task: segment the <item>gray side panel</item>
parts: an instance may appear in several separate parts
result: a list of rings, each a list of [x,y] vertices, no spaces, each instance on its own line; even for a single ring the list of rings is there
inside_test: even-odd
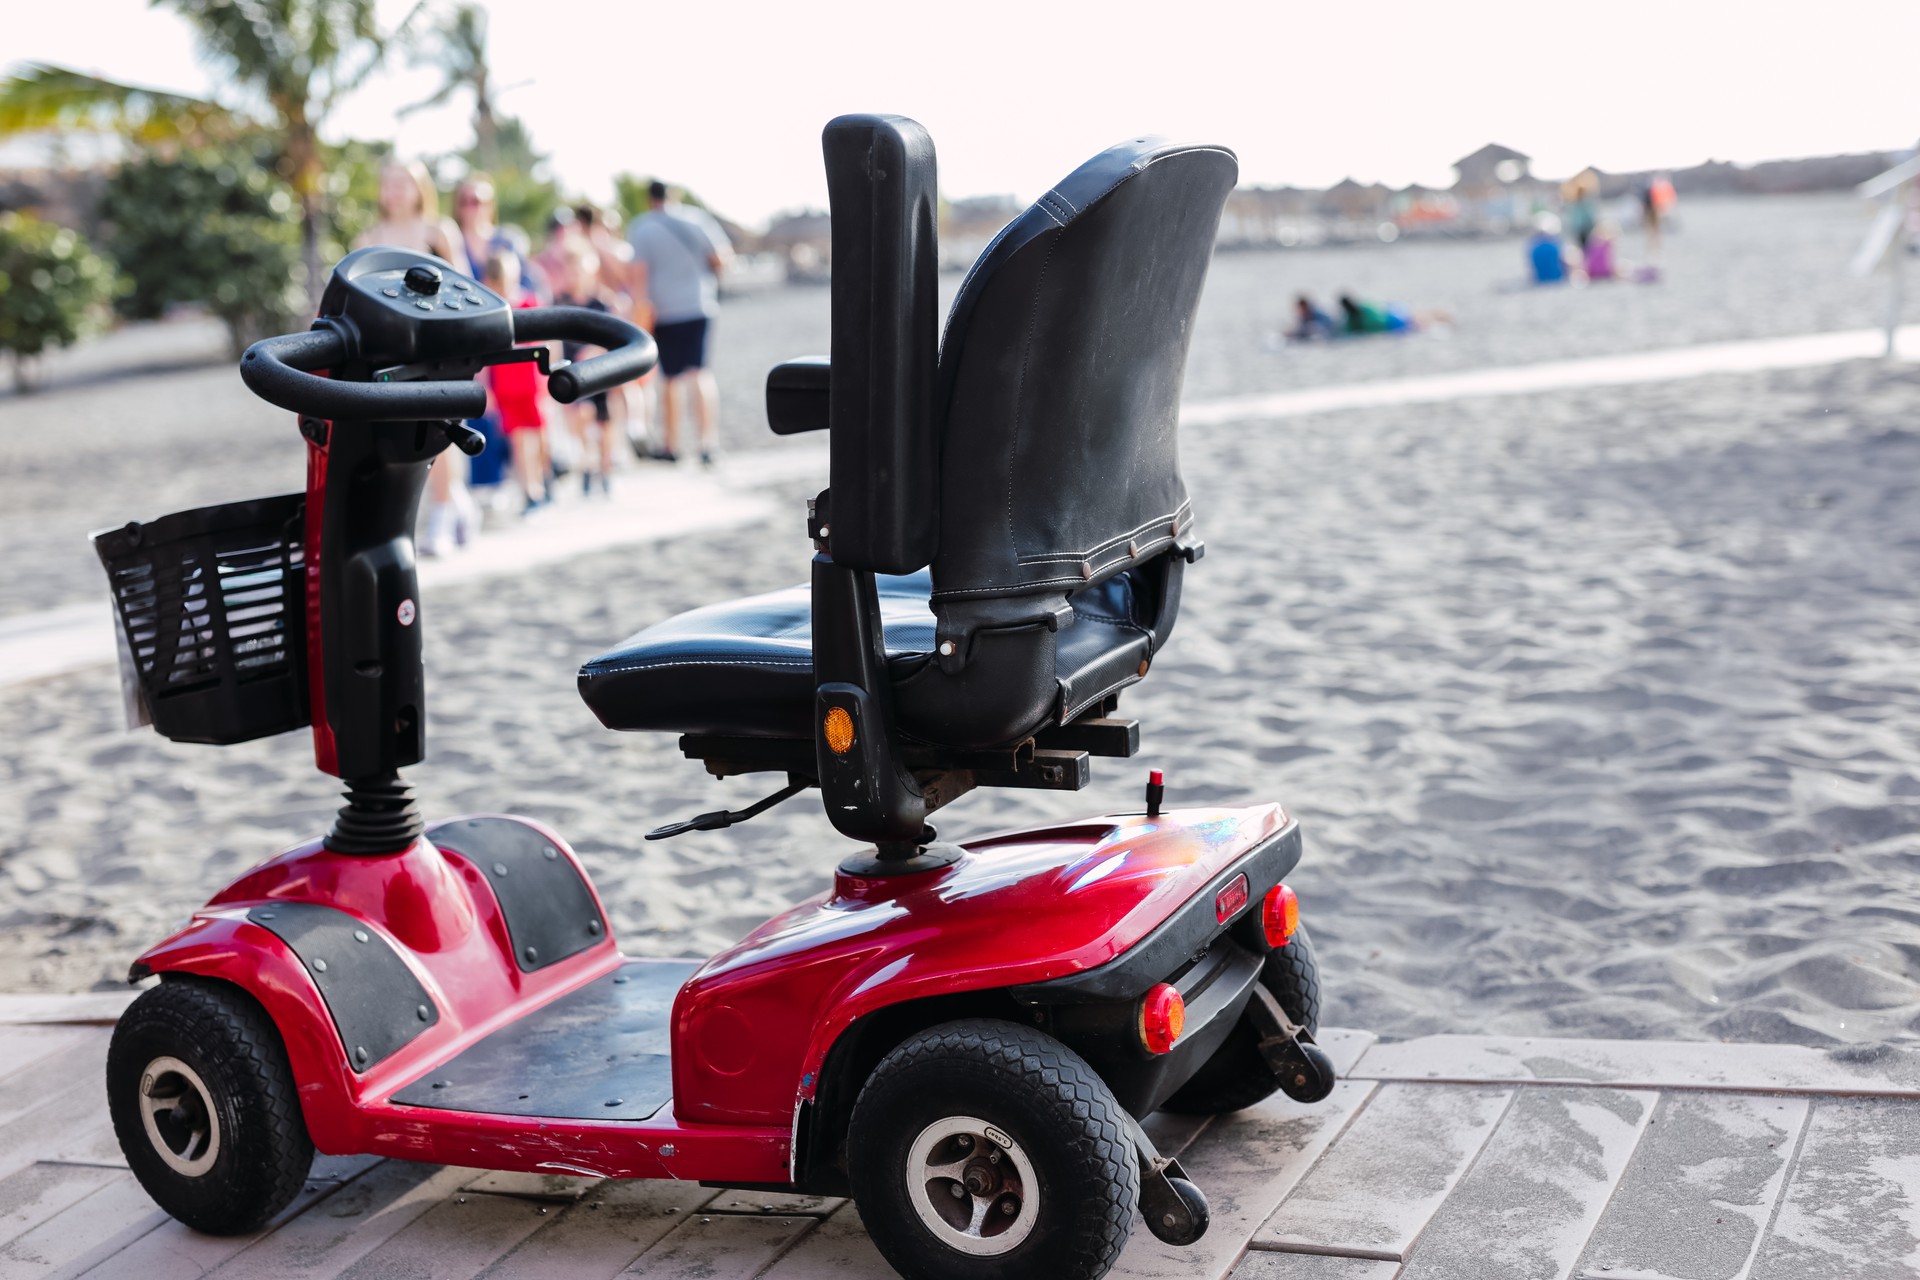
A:
[[[511,818],[474,818],[447,823],[434,828],[428,836],[436,845],[463,854],[481,870],[499,901],[513,946],[514,960],[522,972],[532,972],[579,953],[601,942],[607,935],[607,927],[589,887],[572,862],[537,829]]]
[[[277,934],[295,953],[322,994],[344,1047],[348,1063],[356,1073],[364,1072],[393,1054],[438,1021],[438,1012],[429,994],[386,940],[351,914],[329,907],[306,903],[274,903],[249,910],[247,919]]]
[[[698,961],[671,962],[635,961],[494,1032],[440,1068],[394,1094],[394,1103],[446,1111],[637,1122],[651,1117],[671,1097],[670,1014],[679,986],[700,966]]]

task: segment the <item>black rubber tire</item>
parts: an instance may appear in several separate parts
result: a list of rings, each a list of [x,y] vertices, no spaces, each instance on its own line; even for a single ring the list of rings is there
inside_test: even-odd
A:
[[[1281,1079],[1268,1068],[1257,1047],[1257,1036],[1245,1016],[1203,1066],[1163,1104],[1162,1110],[1189,1115],[1221,1114],[1251,1107],[1279,1090]],[[1271,992],[1288,1016],[1311,1032],[1317,1032],[1321,1006],[1319,972],[1307,931],[1301,926],[1286,946],[1269,952],[1258,980]]]
[[[1102,1078],[1076,1052],[1043,1033],[1005,1021],[974,1019],[945,1023],[912,1036],[887,1055],[866,1082],[854,1106],[848,1137],[848,1174],[863,1223],[886,1261],[907,1280],[1098,1280],[1111,1268],[1129,1237],[1139,1197],[1139,1168],[1123,1110]],[[1038,1219],[1026,1239],[1004,1255],[971,1256],[941,1241],[920,1220],[906,1194],[906,1165],[913,1142],[931,1123],[955,1115],[976,1116],[1005,1131],[1031,1160],[1039,1193]]]
[[[136,1179],[161,1208],[191,1228],[213,1235],[246,1234],[264,1225],[300,1192],[314,1157],[282,1039],[268,1015],[249,995],[228,983],[173,977],[142,994],[119,1020],[109,1046],[106,1072],[109,1108],[117,1138]],[[140,1092],[145,1069],[159,1057],[173,1057],[196,1071],[211,1095],[219,1126],[219,1150],[210,1168],[194,1177],[167,1165],[146,1132]]]

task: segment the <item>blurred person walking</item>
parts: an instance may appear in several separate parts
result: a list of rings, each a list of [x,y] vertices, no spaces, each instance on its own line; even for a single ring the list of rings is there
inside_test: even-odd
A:
[[[439,218],[437,189],[423,164],[392,159],[382,166],[379,191],[380,219],[360,237],[355,246],[384,245],[433,254],[455,266],[461,265],[454,243],[458,230]],[[465,484],[465,458],[448,449],[435,458],[430,470],[424,532],[418,543],[422,555],[441,555],[451,546],[463,546],[480,534],[481,520],[478,506]]]
[[[550,296],[545,281],[532,267],[526,253],[525,238],[498,225],[495,190],[490,176],[477,170],[470,173],[456,188],[453,202],[461,256],[452,260],[474,279],[481,279],[492,256],[499,251],[511,252],[519,269],[519,289],[538,300]]]
[[[510,444],[513,471],[525,498],[524,512],[533,512],[550,502],[548,478],[550,465],[544,408],[545,395],[537,364],[528,361],[488,366],[486,376],[490,412],[495,414]],[[489,258],[483,269],[483,283],[513,307],[522,308],[538,304],[521,290],[521,265],[511,249],[499,249]]]
[[[649,187],[650,210],[632,221],[627,234],[633,252],[631,292],[636,301],[645,299],[652,311],[661,372],[662,448],[655,456],[666,461],[677,461],[680,411],[676,390],[692,398],[702,463],[712,464],[717,441],[717,385],[707,366],[711,323],[717,314],[719,281],[733,252],[728,238],[715,220],[700,210],[669,200],[667,184],[655,180]]]
[[[597,475],[600,491],[609,496],[616,432],[608,392],[597,393],[566,407],[565,412],[578,445],[583,496],[592,496]],[[605,313],[614,312],[613,299],[602,284],[600,259],[584,236],[575,236],[566,247],[564,263],[554,298],[555,305],[579,307]],[[568,362],[580,361],[600,352],[600,348],[577,342],[563,342],[562,355]],[[588,459],[593,456],[592,432],[598,428],[597,470],[588,470]]]
[[[355,241],[355,249],[380,244],[434,255],[459,266],[453,245],[455,228],[439,214],[439,195],[430,175],[422,162],[389,158],[380,169],[378,201],[379,219]]]

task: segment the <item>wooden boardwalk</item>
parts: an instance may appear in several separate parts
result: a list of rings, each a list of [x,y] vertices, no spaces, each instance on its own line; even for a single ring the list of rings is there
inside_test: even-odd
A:
[[[1311,1108],[1278,1101],[1207,1125],[1158,1116],[1148,1125],[1211,1196],[1214,1225],[1199,1246],[1175,1251],[1138,1230],[1114,1276],[1274,1280],[1892,1280],[1920,1275],[1920,1054],[1738,1045],[1439,1037],[1382,1045],[1365,1033],[1326,1034],[1344,1077],[1331,1099]],[[268,1231],[240,1239],[200,1237],[159,1214],[125,1169],[106,1122],[101,1080],[109,1027],[123,996],[59,998],[0,997],[0,1277],[353,1277],[700,1277],[704,1280],[862,1280],[890,1276],[846,1201],[643,1183],[501,1174],[366,1158],[319,1158],[302,1196]]]

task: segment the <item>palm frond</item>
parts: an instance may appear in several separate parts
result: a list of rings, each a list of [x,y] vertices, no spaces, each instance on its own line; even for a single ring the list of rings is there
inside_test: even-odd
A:
[[[56,129],[82,129],[118,132],[145,143],[185,140],[213,135],[228,136],[246,130],[254,123],[212,101],[121,82],[51,63],[30,63],[0,82],[0,135]]]

